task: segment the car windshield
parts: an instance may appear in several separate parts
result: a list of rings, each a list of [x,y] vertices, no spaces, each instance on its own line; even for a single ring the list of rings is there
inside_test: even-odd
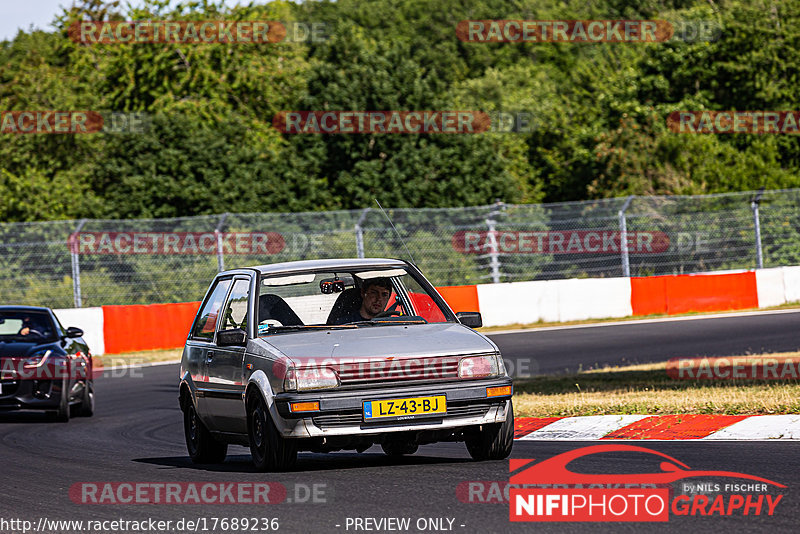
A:
[[[0,340],[7,340],[41,342],[55,338],[55,330],[48,314],[41,312],[15,311],[0,311]]]
[[[324,271],[264,276],[260,284],[258,307],[258,335],[271,335],[276,333],[305,331],[313,329],[349,329],[393,325],[409,325],[445,322],[455,322],[456,318],[448,308],[439,305],[440,297],[432,295],[426,288],[428,284],[416,278],[413,273],[403,267],[385,268],[370,267],[362,269],[344,269],[340,271]]]

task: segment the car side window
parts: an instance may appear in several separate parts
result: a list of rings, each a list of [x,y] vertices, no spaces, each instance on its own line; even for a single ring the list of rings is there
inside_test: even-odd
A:
[[[231,279],[219,281],[197,317],[197,319],[192,331],[192,337],[211,341],[214,335],[215,329],[220,312],[231,283]]]
[[[234,283],[225,311],[221,325],[220,330],[226,330],[238,328],[246,329],[248,302],[250,285],[250,281],[246,279],[237,279]]]

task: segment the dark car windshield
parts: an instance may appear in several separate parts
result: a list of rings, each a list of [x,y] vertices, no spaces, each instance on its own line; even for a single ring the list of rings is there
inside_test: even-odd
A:
[[[57,336],[54,326],[48,314],[41,312],[15,311],[0,311],[0,340],[28,341],[40,343],[46,341],[54,340]]]
[[[440,297],[428,291],[424,280],[418,280],[414,273],[402,267],[388,268],[372,268],[348,269],[265,276],[260,286],[258,306],[258,335],[269,335],[281,332],[295,332],[326,328],[340,329],[398,325],[410,325],[457,321],[451,311],[438,303]]]

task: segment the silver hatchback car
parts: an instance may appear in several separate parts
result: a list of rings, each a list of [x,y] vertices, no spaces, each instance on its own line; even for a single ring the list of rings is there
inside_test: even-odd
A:
[[[213,280],[194,321],[182,355],[179,394],[189,455],[195,463],[224,462],[229,444],[249,446],[255,466],[262,471],[288,470],[295,464],[298,451],[328,452],[345,449],[362,451],[378,443],[388,455],[414,454],[420,444],[444,441],[464,441],[470,455],[477,460],[507,458],[513,445],[512,383],[496,344],[473,329],[482,325],[477,312],[455,313],[415,266],[404,261],[387,259],[339,259],[291,262],[221,272]]]

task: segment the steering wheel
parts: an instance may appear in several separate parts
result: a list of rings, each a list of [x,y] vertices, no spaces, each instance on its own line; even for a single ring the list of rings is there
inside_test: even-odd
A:
[[[379,313],[374,316],[373,319],[377,318],[381,318],[393,316],[402,316],[402,311],[398,309],[399,304],[400,305],[399,301],[396,297],[394,302],[390,308]]]
[[[399,310],[394,307],[379,313],[374,316],[373,319],[377,318],[381,318],[393,316],[401,316],[403,312]]]

